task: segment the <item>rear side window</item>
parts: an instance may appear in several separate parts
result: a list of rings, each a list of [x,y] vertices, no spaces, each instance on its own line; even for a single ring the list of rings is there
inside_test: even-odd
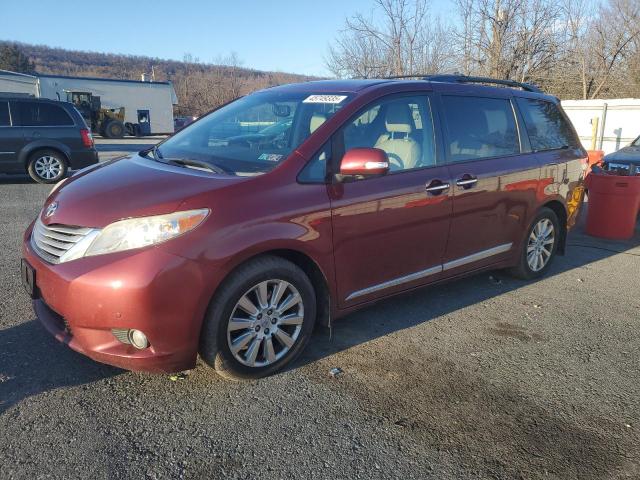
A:
[[[21,126],[70,126],[74,125],[73,120],[62,107],[48,103],[26,102],[19,102]]]
[[[10,126],[10,118],[8,106],[8,102],[1,102],[0,100],[0,127],[3,126]]]
[[[511,155],[520,153],[520,146],[513,109],[511,103],[508,99],[444,95],[442,99],[444,117],[447,129],[447,144],[449,161],[456,162]]]
[[[549,150],[570,146],[576,146],[577,144],[570,126],[558,107],[549,101],[522,98],[518,98],[517,102],[522,114],[527,132],[531,143],[531,147],[534,151]]]

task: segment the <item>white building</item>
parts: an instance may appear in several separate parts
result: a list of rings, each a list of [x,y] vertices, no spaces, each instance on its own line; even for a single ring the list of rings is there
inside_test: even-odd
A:
[[[594,118],[597,118],[596,149],[602,150],[607,154],[615,151],[627,145],[640,135],[640,99],[612,99],[608,100],[565,100],[560,103],[572,122],[578,134],[583,145],[587,149],[591,149],[593,136]]]
[[[160,134],[173,133],[174,129],[173,116],[173,107],[177,102],[177,97],[171,82],[156,82],[52,75],[44,74],[28,75],[0,70],[0,92],[17,93],[22,93],[44,98],[67,101],[67,92],[72,91],[88,92],[96,96],[100,96],[103,108],[116,108],[125,107],[125,122],[138,123],[140,118],[145,115],[150,122],[151,134]]]

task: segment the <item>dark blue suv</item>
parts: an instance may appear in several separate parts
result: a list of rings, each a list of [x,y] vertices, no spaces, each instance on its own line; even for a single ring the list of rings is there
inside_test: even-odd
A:
[[[83,118],[71,103],[25,97],[5,96],[0,95],[0,173],[12,174],[27,173],[38,183],[56,183],[66,176],[68,170],[82,168],[98,162],[98,156],[91,133]]]

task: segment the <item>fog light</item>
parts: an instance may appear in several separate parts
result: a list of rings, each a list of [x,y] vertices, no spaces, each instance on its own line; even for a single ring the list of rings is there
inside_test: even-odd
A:
[[[131,329],[128,333],[128,338],[131,344],[135,347],[139,349],[143,349],[148,347],[148,341],[146,335],[141,331],[135,329]]]

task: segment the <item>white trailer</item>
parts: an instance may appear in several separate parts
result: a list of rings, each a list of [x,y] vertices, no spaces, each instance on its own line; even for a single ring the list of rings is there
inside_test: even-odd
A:
[[[67,92],[87,92],[100,97],[103,108],[125,108],[125,122],[136,124],[146,121],[150,124],[149,134],[166,134],[174,132],[173,107],[177,102],[177,97],[171,82],[158,82],[50,75],[46,74],[27,75],[4,71],[0,70],[0,92],[23,93],[39,97],[67,101]]]
[[[23,94],[38,97],[38,81],[36,76],[7,71],[5,70],[0,70],[0,93],[8,93]]]
[[[595,100],[565,100],[560,103],[572,122],[584,147],[591,150],[594,145],[596,150],[602,150],[607,154],[618,150],[627,145],[640,135],[640,99],[614,99],[604,100],[599,99]]]

